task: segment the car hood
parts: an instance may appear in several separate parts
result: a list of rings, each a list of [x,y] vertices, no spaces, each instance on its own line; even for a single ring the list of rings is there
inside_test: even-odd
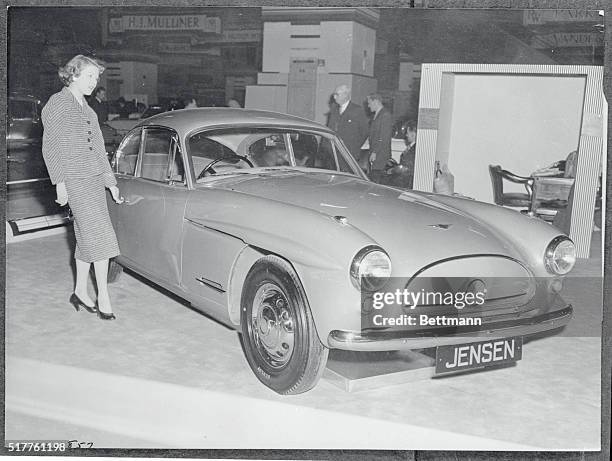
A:
[[[313,210],[326,215],[346,218],[347,225],[354,226],[384,248],[396,263],[403,261],[404,269],[412,271],[425,262],[433,262],[458,256],[481,255],[501,255],[518,259],[519,255],[509,242],[484,223],[478,221],[468,214],[435,200],[435,195],[405,191],[377,184],[346,175],[288,170],[279,170],[255,174],[241,175],[215,181],[214,187],[230,190]],[[324,235],[316,235],[316,229],[312,229],[314,240],[325,239]],[[308,223],[295,223],[301,226]]]

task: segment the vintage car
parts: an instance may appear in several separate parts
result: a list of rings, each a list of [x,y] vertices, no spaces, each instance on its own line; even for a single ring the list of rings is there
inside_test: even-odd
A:
[[[109,208],[122,253],[110,264],[109,279],[114,280],[125,266],[189,301],[194,307],[240,331],[246,358],[258,380],[280,394],[296,394],[314,387],[324,370],[330,347],[359,352],[436,348],[449,365],[442,372],[485,366],[519,359],[522,337],[563,327],[572,317],[572,308],[559,295],[563,277],[575,265],[574,243],[550,225],[508,209],[461,198],[399,189],[370,182],[335,133],[319,124],[289,115],[245,109],[211,108],[168,112],[144,120],[125,137],[112,162],[124,203],[117,205],[109,198]],[[461,279],[470,293],[481,293],[485,304],[472,309],[450,309],[451,317],[464,323],[449,325],[409,325],[371,323],[372,293],[390,294],[426,277],[437,280]],[[409,306],[404,313],[425,315],[440,311],[440,306],[425,303]],[[468,318],[480,317],[481,325],[469,325]]]

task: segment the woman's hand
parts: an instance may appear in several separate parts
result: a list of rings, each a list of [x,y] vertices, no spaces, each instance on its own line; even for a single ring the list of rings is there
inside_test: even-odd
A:
[[[117,186],[111,186],[109,189],[111,193],[113,199],[117,204],[121,204],[124,202],[124,198],[120,196],[120,192]]]
[[[62,183],[57,183],[56,188],[57,199],[55,200],[59,205],[64,206],[68,203],[68,195],[66,187],[64,182],[60,182]]]

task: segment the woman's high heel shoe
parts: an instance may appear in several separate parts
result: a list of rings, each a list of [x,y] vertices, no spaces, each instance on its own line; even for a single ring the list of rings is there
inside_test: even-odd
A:
[[[94,313],[98,312],[97,305],[91,306],[86,305],[74,292],[70,297],[69,301],[73,306],[77,312],[82,308],[88,312],[90,313]]]
[[[114,314],[115,313],[105,313],[99,310],[97,312],[98,317],[103,320],[115,320],[116,318]]]

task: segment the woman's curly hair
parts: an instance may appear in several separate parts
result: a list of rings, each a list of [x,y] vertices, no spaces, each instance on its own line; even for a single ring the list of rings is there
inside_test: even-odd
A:
[[[64,66],[59,68],[58,73],[60,79],[65,86],[69,86],[75,78],[79,77],[83,69],[87,66],[93,66],[98,69],[99,73],[103,72],[105,68],[99,60],[82,55],[76,55]]]

